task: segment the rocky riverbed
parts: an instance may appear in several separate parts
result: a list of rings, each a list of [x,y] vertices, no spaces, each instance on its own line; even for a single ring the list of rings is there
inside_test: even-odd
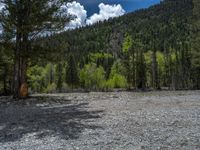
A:
[[[14,101],[9,97],[0,97],[0,150],[80,150],[101,150],[133,150],[148,149],[156,150],[161,149],[200,150],[200,91],[179,91],[175,92],[165,91],[159,92],[123,92],[101,93],[78,93],[56,94],[45,94],[33,95],[27,100]]]

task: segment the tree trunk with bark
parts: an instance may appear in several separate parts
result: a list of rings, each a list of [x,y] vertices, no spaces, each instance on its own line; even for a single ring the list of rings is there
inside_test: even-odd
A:
[[[132,54],[132,87],[136,88],[136,69],[135,66],[136,68],[135,61],[135,52],[133,49]]]
[[[158,66],[156,53],[155,49],[152,54],[152,72],[153,84],[153,88],[156,89],[160,89],[158,75]]]
[[[20,47],[21,43],[20,45],[21,36],[18,32],[17,34],[16,39],[16,47],[14,51],[14,67],[13,82],[13,98],[15,99],[19,98],[19,94],[20,80],[20,49],[21,45]]]
[[[28,88],[27,77],[26,73],[27,75],[27,58],[25,57],[21,57],[21,62],[20,73],[21,71],[20,76],[20,87],[19,98],[27,98],[28,96]]]
[[[23,38],[21,33],[20,33],[18,33],[16,37],[16,46],[14,58],[14,73],[13,90],[13,98],[16,99],[27,98],[28,96],[28,92],[27,75],[26,77],[27,69],[27,59],[28,41],[28,36],[24,36],[23,34]]]
[[[6,64],[4,64],[4,71],[3,80],[4,94],[7,95],[8,94],[7,83],[7,74],[8,76],[7,69],[8,69]]]

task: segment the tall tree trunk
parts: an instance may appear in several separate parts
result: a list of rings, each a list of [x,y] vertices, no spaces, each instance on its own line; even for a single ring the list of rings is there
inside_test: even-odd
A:
[[[136,55],[136,85],[138,89],[140,89],[144,90],[146,87],[146,66],[144,58],[144,55],[142,49],[138,49],[140,50],[137,50]]]
[[[169,71],[170,73],[169,69],[170,71],[169,66],[169,56],[168,51],[167,53],[165,49],[164,54],[164,69],[165,67],[164,72],[164,83],[163,84],[164,86],[169,88],[170,86],[170,80],[169,73],[170,75]]]
[[[158,65],[157,61],[156,52],[157,51],[153,50],[152,57],[152,70],[153,84],[153,88],[156,89],[160,89],[158,75]]]
[[[13,82],[13,98],[15,99],[19,98],[19,94],[20,82],[20,49],[21,45],[20,47],[21,43],[20,45],[21,35],[18,33],[17,32],[16,39],[16,48],[14,50],[14,67]]]
[[[8,76],[7,72],[8,74],[7,69],[8,69],[6,64],[4,64],[4,74],[3,79],[4,77],[3,81],[4,89],[4,94],[7,95],[8,94],[7,85],[7,74]]]
[[[135,89],[136,85],[136,70],[135,65],[136,67],[135,62],[135,51],[133,51],[132,54],[132,87],[134,87]]]
[[[50,80],[49,79],[50,84],[52,84],[54,79],[53,66],[54,65],[50,64],[50,72],[49,76]]]
[[[58,79],[57,84],[57,88],[60,94],[62,91],[62,72],[63,72],[62,68],[62,64],[60,63],[58,63],[57,68],[57,77]]]
[[[180,65],[178,64],[180,64],[179,61],[179,56],[177,48],[175,50],[175,58],[176,58],[175,62],[175,66],[174,81],[174,90],[176,90],[180,89],[180,85],[179,85],[180,83],[179,80],[180,82],[179,77],[180,79],[179,73],[180,75],[179,70]]]
[[[28,96],[28,88],[27,77],[26,73],[27,75],[27,58],[25,57],[21,57],[20,74],[20,89],[19,98],[27,98]]]
[[[27,44],[28,40],[28,36],[23,36],[23,39],[22,36],[20,33],[17,33],[16,40],[16,47],[14,57],[14,70],[13,93],[13,98],[16,99],[23,98],[27,98],[28,94],[28,87],[26,74],[27,70],[27,52],[28,46]]]
[[[28,96],[28,90],[27,75],[27,64],[28,66],[27,62],[28,64],[27,59],[28,61],[27,57],[28,58],[27,54],[28,50],[28,35],[24,34],[23,37],[22,49],[20,57],[20,90],[19,97],[22,98],[27,98]]]

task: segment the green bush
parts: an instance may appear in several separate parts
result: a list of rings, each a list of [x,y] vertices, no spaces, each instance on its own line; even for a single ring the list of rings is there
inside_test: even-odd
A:
[[[127,88],[127,81],[125,77],[119,74],[114,74],[112,78],[111,78],[107,81],[106,86],[108,89],[115,88]]]
[[[45,94],[46,93],[52,93],[56,91],[57,87],[58,86],[54,83],[50,84],[44,89]]]
[[[83,69],[81,70],[79,75],[80,81],[80,82],[82,86],[83,87],[87,89],[95,89],[97,90],[102,89],[104,88],[105,78],[105,72],[103,68],[102,66],[101,68],[101,66],[97,68],[96,64],[93,63],[85,65]]]
[[[109,77],[109,78],[105,84],[104,83],[104,88],[108,89],[117,88],[127,88],[127,81],[124,74],[125,74],[125,69],[121,62],[119,60],[115,62],[112,67],[111,70]]]
[[[120,60],[117,60],[113,65],[111,68],[110,77],[109,75],[110,78],[114,77],[114,75],[118,74],[124,76],[126,71],[124,70],[126,70]]]
[[[44,87],[45,79],[45,73],[44,68],[36,65],[37,66],[30,67],[27,72],[28,79],[28,83],[29,81],[31,91],[36,92],[41,92]]]

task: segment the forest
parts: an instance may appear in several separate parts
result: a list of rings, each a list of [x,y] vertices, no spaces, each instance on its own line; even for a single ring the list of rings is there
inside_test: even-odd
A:
[[[43,8],[46,2],[45,0],[41,3],[37,0],[30,9],[28,1],[21,1],[20,5],[5,0],[6,8],[11,14],[1,13],[0,20],[3,30],[0,41],[0,95],[13,95],[17,98],[22,97],[27,97],[28,93],[45,93],[66,92],[75,90],[82,91],[112,91],[113,89],[134,90],[163,90],[161,89],[175,90],[200,89],[200,5],[199,0],[165,0],[149,8],[140,10],[115,18],[89,26],[82,27],[77,29],[43,35],[37,35],[37,32],[42,30],[51,31],[58,31],[70,18],[57,15],[52,16],[58,8],[53,6],[43,12],[38,10]],[[32,14],[30,12],[31,8]]]

